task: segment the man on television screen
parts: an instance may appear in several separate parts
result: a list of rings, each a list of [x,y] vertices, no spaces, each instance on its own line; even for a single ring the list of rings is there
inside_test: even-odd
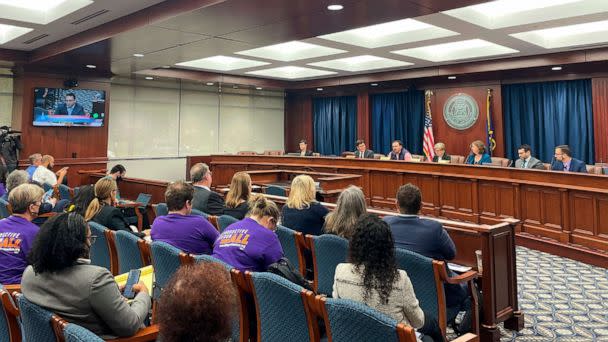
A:
[[[65,115],[84,116],[85,114],[84,107],[76,102],[76,95],[73,93],[67,93],[65,96],[65,102],[58,105],[55,110],[55,115]]]

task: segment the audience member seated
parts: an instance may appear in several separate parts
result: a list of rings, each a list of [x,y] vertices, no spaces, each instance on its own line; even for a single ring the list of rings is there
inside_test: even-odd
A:
[[[313,156],[313,152],[307,149],[307,142],[305,139],[301,139],[299,143],[299,149],[298,154],[299,152],[300,156]]]
[[[519,147],[518,151],[519,159],[515,163],[515,167],[518,168],[531,169],[535,169],[544,170],[544,165],[541,161],[531,156],[531,148],[529,144],[524,144]]]
[[[244,218],[249,210],[249,205],[248,203],[251,192],[251,179],[249,174],[245,172],[238,172],[233,175],[229,191],[226,196],[225,206],[222,214],[231,216],[239,220]]]
[[[105,177],[98,180],[94,187],[95,197],[90,203],[85,213],[85,217],[86,221],[92,221],[102,225],[109,229],[114,231],[123,230],[131,232],[142,238],[146,234],[134,232],[123,215],[122,211],[114,206],[117,202],[115,197],[117,189],[116,181],[109,177]]]
[[[434,156],[432,161],[438,163],[450,163],[451,161],[451,156],[446,153],[446,147],[444,143],[440,142],[439,142],[434,145],[435,156]]]
[[[60,170],[55,173],[51,171],[54,166],[54,160],[53,156],[49,155],[43,155],[41,165],[37,167],[33,175],[32,176],[32,180],[37,182],[42,185],[46,184],[52,186],[63,183],[63,180],[67,172],[68,167],[61,168]]]
[[[573,158],[569,146],[565,145],[560,145],[555,148],[555,152],[554,159],[551,164],[551,170],[556,171],[572,172],[587,173],[586,165],[583,161]]]
[[[482,141],[476,140],[470,144],[471,152],[467,158],[464,164],[476,165],[491,164],[492,162],[490,155],[486,153],[486,147]]]
[[[400,160],[411,161],[412,157],[410,153],[407,149],[403,148],[403,143],[399,140],[394,140],[392,143],[392,150],[393,151],[389,152],[388,157],[392,160]]]
[[[42,156],[40,153],[37,153],[33,154],[28,157],[30,164],[27,168],[26,171],[27,172],[29,176],[29,180],[31,180],[35,171],[42,163]]]
[[[364,158],[369,159],[373,159],[374,157],[374,151],[370,150],[367,149],[364,140],[357,140],[355,144],[356,145],[355,158],[363,159]]]
[[[28,264],[27,259],[27,255],[32,247],[35,237],[39,230],[38,226],[30,222],[38,215],[44,191],[39,187],[32,184],[23,184],[12,190],[9,198],[9,202],[13,208],[13,213],[10,217],[0,220],[0,284],[19,284],[24,270]]]
[[[7,193],[6,186],[7,170],[6,166],[0,164],[0,197]]]
[[[152,240],[165,242],[187,253],[194,254],[211,254],[215,240],[216,240],[220,233],[204,218],[198,215],[191,215],[194,190],[193,186],[183,181],[178,181],[168,185],[165,195],[165,201],[169,211],[168,215],[157,217],[153,224],[151,231],[151,236]]]
[[[274,232],[276,228],[280,213],[278,208],[275,203],[265,198],[261,195],[256,195],[250,202],[251,208],[249,213],[249,217],[228,226],[220,235],[216,241],[213,250],[213,256],[242,271],[248,271],[263,272],[267,270],[270,265],[276,262],[283,257],[283,250],[277,236]]]
[[[143,283],[134,284],[133,290],[137,293],[133,301],[129,304],[122,295],[112,275],[106,268],[90,265],[89,252],[94,239],[86,222],[82,216],[76,213],[64,213],[50,219],[42,226],[29,256],[31,265],[25,270],[21,284],[21,290],[26,299],[55,313],[67,321],[84,327],[99,335],[127,337],[133,335],[142,327],[151,307],[151,301],[148,290]]]
[[[291,229],[302,232],[304,235],[308,234],[321,236],[326,214],[327,216],[329,210],[316,201],[316,188],[313,178],[307,175],[299,175],[292,180],[288,198],[282,209],[282,225]]]
[[[193,208],[208,214],[218,216],[223,214],[224,202],[223,198],[218,193],[211,191],[212,178],[212,174],[207,165],[203,163],[196,163],[190,170],[190,176],[194,189],[194,197],[192,203]]]
[[[348,239],[352,238],[356,222],[362,214],[366,213],[367,209],[364,194],[360,188],[355,186],[350,186],[342,192],[338,198],[336,208],[326,216],[324,228],[323,229],[325,234],[333,234]]]
[[[7,192],[1,198],[8,201],[9,196],[10,192],[21,184],[25,184],[29,182],[27,172],[23,170],[15,170],[8,175],[6,183],[7,185]],[[58,201],[56,198],[50,197],[45,200],[43,196],[43,200],[40,206],[38,213],[39,215],[48,213],[53,212],[62,212],[65,206],[69,202],[66,200],[62,200]],[[35,217],[32,222],[36,224],[40,224],[44,222],[47,218]],[[42,186],[36,182],[32,182],[32,184],[42,189]]]
[[[10,192],[17,187],[22,184],[28,183],[29,181],[27,172],[23,170],[15,170],[9,174],[6,180],[6,192],[0,197],[6,201],[8,201],[8,197]]]
[[[447,232],[439,222],[433,220],[421,218],[418,215],[422,206],[422,199],[420,189],[409,183],[398,188],[396,199],[396,205],[401,215],[384,217],[384,219],[390,226],[394,239],[396,247],[406,249],[433,259],[447,261],[454,259],[456,255],[456,248],[454,243]],[[446,304],[448,309],[458,309],[458,311],[469,311],[471,306],[467,291],[466,285],[452,284],[445,284]],[[468,330],[471,321],[466,321],[464,330]]]
[[[338,264],[334,277],[333,298],[343,298],[362,302],[402,323],[417,329],[423,328],[424,322],[424,313],[420,307],[410,280],[406,272],[397,268],[393,238],[388,224],[373,214],[363,214],[357,221],[354,226],[349,248],[349,263]]]
[[[71,202],[69,206],[67,207],[66,212],[76,212],[84,217],[87,209],[89,205],[95,197],[95,191],[93,185],[85,185],[80,187],[78,193],[74,197]]]
[[[163,290],[163,295],[158,307],[159,341],[170,342],[190,341],[195,342],[219,342],[228,341],[231,335],[231,327],[236,314],[236,294],[228,272],[220,263],[202,262],[195,265],[180,267]]]

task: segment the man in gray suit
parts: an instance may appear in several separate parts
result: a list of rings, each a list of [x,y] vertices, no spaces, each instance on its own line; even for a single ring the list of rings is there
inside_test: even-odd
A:
[[[541,161],[531,156],[531,148],[529,144],[524,144],[519,147],[518,151],[519,159],[515,163],[515,168],[535,169],[544,170],[544,166]]]
[[[194,189],[194,193],[192,203],[192,207],[205,213],[218,216],[223,214],[224,206],[224,199],[218,193],[211,191],[212,178],[212,174],[207,164],[201,163],[196,163],[190,170],[190,176]]]
[[[367,159],[373,159],[374,157],[374,152],[371,150],[366,149],[366,145],[364,141],[362,140],[357,140],[355,144],[356,145],[355,158],[360,159],[366,158]]]

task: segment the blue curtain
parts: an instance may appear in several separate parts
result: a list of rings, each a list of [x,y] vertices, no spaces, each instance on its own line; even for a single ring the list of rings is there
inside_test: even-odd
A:
[[[342,97],[337,97],[315,98],[313,102],[314,138],[315,151],[323,155],[339,155],[343,152],[353,150],[357,132],[357,96],[344,96]]]
[[[372,140],[373,150],[377,153],[387,154],[391,149],[391,144],[393,140],[401,140],[404,144],[405,148],[414,154],[422,154],[424,122],[424,91],[418,90],[411,90],[406,92],[379,94],[371,96],[372,114]]]
[[[506,152],[508,158],[516,159],[518,147],[522,144],[529,144],[532,148],[533,155],[544,162],[550,162],[553,158],[555,146],[565,144],[569,145],[574,157],[590,164],[594,164],[594,141],[591,80],[565,81],[502,85],[502,95]]]

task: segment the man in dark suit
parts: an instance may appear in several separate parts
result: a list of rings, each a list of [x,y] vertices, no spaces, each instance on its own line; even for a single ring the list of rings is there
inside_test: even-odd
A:
[[[366,149],[366,145],[364,141],[362,140],[357,140],[355,144],[356,145],[355,158],[360,159],[366,158],[369,159],[373,159],[374,157],[374,152],[371,150]]]
[[[570,150],[569,146],[565,145],[560,145],[555,148],[555,152],[554,159],[551,165],[551,170],[558,171],[572,172],[587,173],[586,165],[583,161],[573,158]]]
[[[515,168],[535,169],[544,170],[544,166],[541,161],[531,156],[531,149],[530,145],[524,144],[519,147],[518,151],[519,159],[515,163]]]
[[[396,197],[396,205],[401,215],[387,216],[383,220],[388,223],[392,231],[396,247],[406,249],[433,259],[446,261],[454,259],[456,255],[456,246],[440,222],[418,217],[422,205],[421,192],[419,188],[409,182],[398,189]],[[468,294],[466,285],[454,284],[445,284],[446,305],[449,310],[465,311],[470,310],[471,304]]]
[[[434,156],[432,161],[436,163],[451,163],[451,156],[446,153],[446,147],[444,143],[440,142],[439,142],[434,145],[435,156]]]
[[[301,139],[299,143],[299,147],[300,151],[299,150],[300,156],[312,156],[313,154],[313,152],[307,149],[307,142],[305,139]]]
[[[192,207],[205,213],[218,216],[223,214],[224,200],[218,193],[211,191],[210,187],[212,183],[212,174],[207,164],[201,163],[196,163],[190,170],[190,176],[194,189],[194,193],[192,203]]]
[[[84,107],[76,102],[76,97],[74,93],[67,93],[65,96],[65,102],[58,105],[55,110],[55,115],[65,115],[84,116],[85,114]]]

